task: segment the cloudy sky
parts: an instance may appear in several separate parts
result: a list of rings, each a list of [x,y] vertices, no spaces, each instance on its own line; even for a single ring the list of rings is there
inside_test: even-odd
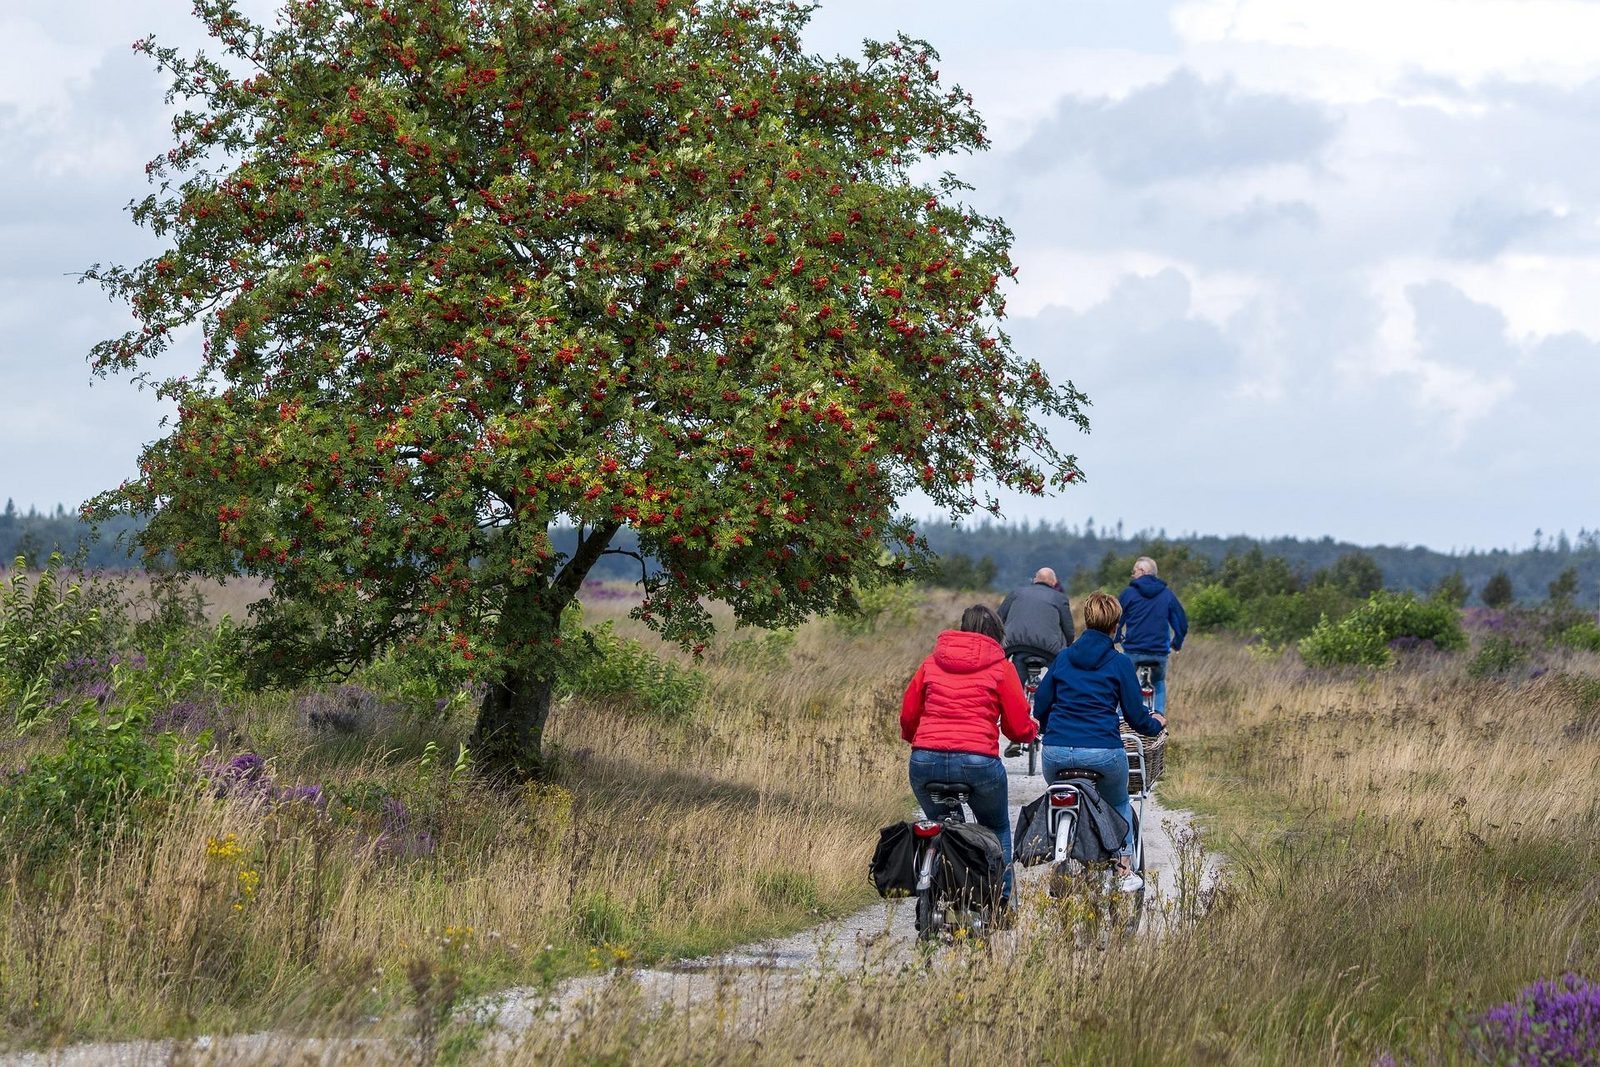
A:
[[[1599,0],[825,0],[810,37],[816,50],[855,52],[861,39],[908,31],[941,51],[946,79],[973,91],[996,143],[991,153],[954,164],[978,188],[973,201],[1013,225],[1021,270],[1008,325],[1018,348],[1091,395],[1092,433],[1062,433],[1062,449],[1080,455],[1090,482],[1057,500],[1008,502],[1008,515],[1219,533],[1287,534],[1446,547],[1527,545],[1533,531],[1600,526],[1600,117]],[[167,147],[159,80],[128,44],[149,31],[171,42],[196,41],[185,0],[0,0],[0,457],[0,495],[43,507],[75,503],[131,474],[139,445],[158,433],[156,402],[124,380],[91,383],[84,357],[93,342],[120,331],[127,317],[72,275],[94,261],[131,261],[153,250],[121,209],[144,189],[142,163]]]

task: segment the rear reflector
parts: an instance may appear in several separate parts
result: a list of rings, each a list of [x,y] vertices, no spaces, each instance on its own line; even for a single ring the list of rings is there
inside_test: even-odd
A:
[[[916,822],[913,826],[914,835],[921,838],[929,838],[937,836],[942,830],[941,823],[924,820]]]
[[[1055,807],[1076,807],[1078,799],[1077,791],[1063,791],[1061,792],[1053,792],[1050,796],[1050,806]]]

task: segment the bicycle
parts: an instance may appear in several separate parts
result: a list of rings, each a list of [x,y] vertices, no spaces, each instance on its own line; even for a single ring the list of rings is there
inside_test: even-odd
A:
[[[980,938],[995,927],[1000,888],[997,884],[991,892],[982,894],[975,901],[969,893],[959,892],[949,895],[946,880],[939,877],[938,865],[941,853],[937,840],[947,827],[968,822],[966,813],[972,789],[967,783],[931,782],[926,787],[934,808],[944,812],[935,819],[930,811],[927,817],[913,824],[916,847],[914,864],[917,875],[915,895],[915,927],[919,941],[931,941],[961,932]]]
[[[1115,927],[1126,910],[1126,930],[1136,930],[1143,913],[1146,892],[1145,853],[1142,830],[1148,793],[1143,738],[1137,739],[1135,750],[1129,753],[1130,770],[1142,784],[1138,793],[1130,793],[1132,811],[1131,834],[1133,844],[1129,862],[1135,882],[1124,885],[1114,860],[1088,866],[1071,855],[1082,807],[1080,801],[1084,788],[1094,788],[1104,775],[1089,768],[1066,767],[1057,772],[1047,790],[1049,826],[1054,844],[1054,868],[1048,891],[1053,898],[1065,896],[1074,882],[1088,886],[1095,919],[1103,921],[1106,932]]]

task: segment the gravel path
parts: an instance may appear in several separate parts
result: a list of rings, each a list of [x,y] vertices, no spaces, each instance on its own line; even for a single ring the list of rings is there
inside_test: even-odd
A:
[[[831,921],[790,936],[747,945],[710,957],[683,961],[670,967],[633,970],[627,974],[647,1003],[684,1006],[723,997],[739,1004],[748,1025],[757,1025],[761,1016],[782,1003],[782,991],[792,980],[822,971],[847,972],[865,967],[892,967],[912,957],[915,951],[914,910],[909,900],[876,903],[843,919]],[[1188,866],[1183,868],[1184,842],[1193,831],[1190,813],[1166,808],[1151,794],[1144,809],[1147,884],[1146,929],[1159,929],[1164,902],[1171,905],[1182,894],[1191,897],[1212,887],[1220,871],[1215,857],[1188,849]],[[479,1018],[489,1022],[507,1039],[540,1024],[562,1025],[582,1016],[618,980],[613,975],[573,978],[546,992],[522,987],[507,990],[476,1008]],[[1040,795],[1046,786],[1041,775],[1027,776],[1025,755],[1007,759],[1013,825],[1019,808]],[[1048,864],[1019,871],[1018,898],[1024,901],[1030,893],[1042,893]]]
[[[647,1004],[685,1006],[732,994],[743,1025],[751,1027],[784,1003],[785,991],[795,980],[821,971],[846,972],[867,967],[892,967],[912,957],[915,950],[914,916],[910,901],[877,903],[843,919],[831,921],[790,936],[742,946],[714,956],[626,974]],[[302,1038],[284,1034],[264,1033],[217,1038],[82,1044],[46,1052],[27,1052],[0,1056],[0,1067],[176,1067],[180,1065],[267,1063],[306,1065],[391,1064],[406,1059],[409,1050],[394,1042],[382,1040]],[[493,1030],[486,1053],[513,1046],[519,1036],[535,1026],[568,1024],[592,1010],[618,979],[614,974],[572,978],[549,990],[511,988],[464,1009],[464,1017],[485,1023]],[[1174,901],[1181,880],[1188,894],[1213,884],[1218,871],[1214,856],[1200,862],[1194,850],[1185,869],[1183,839],[1193,830],[1188,812],[1166,809],[1151,795],[1145,809],[1146,872],[1150,888],[1146,908],[1147,928],[1158,929],[1163,900]],[[1043,792],[1043,778],[1026,774],[1026,756],[1009,759],[1011,814]],[[1047,865],[1019,872],[1018,899],[1040,891]]]

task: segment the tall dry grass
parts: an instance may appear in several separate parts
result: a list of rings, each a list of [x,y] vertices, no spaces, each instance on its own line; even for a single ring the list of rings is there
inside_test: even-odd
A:
[[[1534,977],[1600,969],[1600,686],[1593,659],[1573,658],[1564,672],[1515,683],[1467,681],[1460,657],[1413,661],[1391,671],[1330,675],[1229,643],[1198,640],[1173,663],[1174,766],[1162,788],[1167,798],[1209,812],[1210,842],[1228,854],[1228,883],[1203,918],[1157,939],[1132,939],[1104,950],[1080,947],[1049,907],[1036,899],[1022,927],[985,950],[947,953],[914,966],[814,977],[786,1007],[751,1031],[724,1002],[703,1013],[659,1012],[622,980],[605,1009],[567,1032],[535,1031],[504,1062],[564,1062],[913,1064],[1023,1060],[1115,1064],[1267,1063],[1475,1063],[1472,1020]]]
[[[424,768],[420,729],[361,745],[308,731],[282,695],[237,707],[238,729],[266,754],[278,783],[315,782],[331,794],[395,793],[418,815],[408,834],[429,833],[431,854],[409,838],[385,841],[376,818],[336,822],[311,802],[283,804],[190,791],[153,807],[102,856],[38,869],[15,855],[0,871],[0,1014],[13,1047],[109,1035],[189,1034],[268,1027],[341,1031],[370,1016],[404,1015],[417,995],[410,972],[449,973],[459,995],[630,962],[694,955],[808,925],[866,902],[866,864],[877,826],[903,813],[909,797],[896,721],[900,688],[942,624],[943,602],[887,634],[851,640],[822,622],[800,631],[789,649],[757,670],[732,652],[707,659],[708,697],[696,714],[670,722],[615,702],[575,699],[557,705],[550,728],[553,778],[508,797],[449,770],[471,716],[435,729],[439,750]],[[594,618],[622,610],[602,603]]]

